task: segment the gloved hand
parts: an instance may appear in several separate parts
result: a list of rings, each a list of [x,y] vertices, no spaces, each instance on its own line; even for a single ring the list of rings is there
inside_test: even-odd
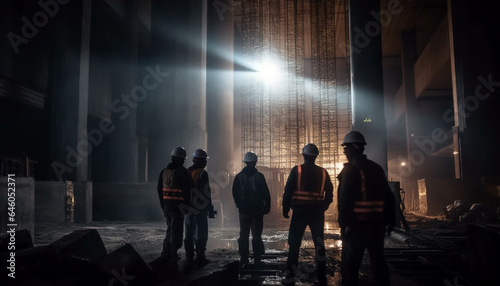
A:
[[[287,219],[289,218],[289,215],[288,214],[289,210],[283,209],[283,217]]]
[[[217,214],[217,211],[215,210],[214,209],[213,205],[209,207],[208,210],[208,217],[211,218],[215,218],[215,214]]]

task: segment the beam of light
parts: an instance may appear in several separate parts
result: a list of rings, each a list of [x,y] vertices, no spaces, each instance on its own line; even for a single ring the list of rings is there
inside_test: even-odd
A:
[[[263,84],[268,87],[275,87],[283,83],[287,77],[287,72],[283,69],[284,64],[275,57],[271,56],[256,61],[244,57],[240,55],[235,55],[234,59],[235,63],[235,72],[237,72],[241,75],[252,77],[259,82]]]
[[[280,84],[284,79],[285,75],[284,73],[277,62],[271,61],[267,61],[263,63],[257,68],[257,77],[265,84],[269,86],[274,86]]]

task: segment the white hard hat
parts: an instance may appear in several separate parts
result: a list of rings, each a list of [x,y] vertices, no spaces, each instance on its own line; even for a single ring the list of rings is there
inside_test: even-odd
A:
[[[349,131],[344,138],[343,142],[341,145],[343,146],[347,144],[358,144],[365,145],[367,144],[363,135],[358,131]]]
[[[257,156],[254,152],[250,151],[246,153],[243,160],[244,163],[255,162],[259,161]]]
[[[317,156],[319,155],[319,151],[317,146],[315,144],[309,143],[302,148],[302,154],[307,155],[313,156]]]
[[[172,151],[170,155],[174,157],[179,157],[186,158],[186,152],[184,148],[179,146],[176,146]]]
[[[207,159],[209,158],[205,150],[203,149],[196,149],[193,154],[193,158],[203,158]]]

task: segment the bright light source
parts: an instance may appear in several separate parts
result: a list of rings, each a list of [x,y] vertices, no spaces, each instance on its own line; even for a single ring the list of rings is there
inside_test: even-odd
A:
[[[282,81],[284,76],[284,72],[279,68],[279,65],[273,62],[265,62],[257,69],[258,73],[258,77],[262,80],[263,80],[266,85],[273,85],[278,84]]]
[[[454,151],[453,154],[456,155],[458,154],[458,151]]]
[[[401,162],[401,166],[405,166],[407,164],[405,162]]]

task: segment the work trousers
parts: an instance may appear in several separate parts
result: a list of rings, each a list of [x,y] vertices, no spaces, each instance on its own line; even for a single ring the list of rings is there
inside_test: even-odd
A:
[[[252,244],[254,255],[260,256],[264,251],[262,240],[263,224],[263,215],[245,215],[240,213],[239,216],[240,227],[239,246],[239,251],[240,255],[244,258],[248,258],[249,249],[249,235],[251,230],[252,236]]]
[[[207,211],[203,210],[197,214],[191,213],[185,215],[185,233],[184,244],[186,255],[192,257],[194,254],[195,249],[194,248],[196,244],[196,251],[197,255],[201,255],[205,253],[208,237],[208,224]]]
[[[314,244],[315,248],[315,260],[318,266],[318,272],[324,272],[324,268],[326,261],[326,257],[324,241],[324,209],[321,207],[307,209],[295,210],[294,209],[289,230],[288,241],[289,247],[287,263],[287,269],[292,270],[294,266],[298,266],[299,253],[303,235],[307,226],[309,226]],[[318,274],[323,275],[323,273]]]
[[[165,211],[166,222],[167,226],[166,233],[163,244],[163,249],[161,255],[166,255],[173,258],[177,257],[177,251],[182,245],[183,231],[184,217],[181,211],[178,207],[173,207],[166,210]]]
[[[368,251],[370,262],[370,267],[373,280],[380,286],[389,286],[390,282],[388,269],[384,255],[384,248],[385,226],[374,224],[369,225],[345,227],[342,241],[341,264],[341,277],[343,286],[355,286],[359,285],[358,278],[358,272],[361,265],[365,249]]]

